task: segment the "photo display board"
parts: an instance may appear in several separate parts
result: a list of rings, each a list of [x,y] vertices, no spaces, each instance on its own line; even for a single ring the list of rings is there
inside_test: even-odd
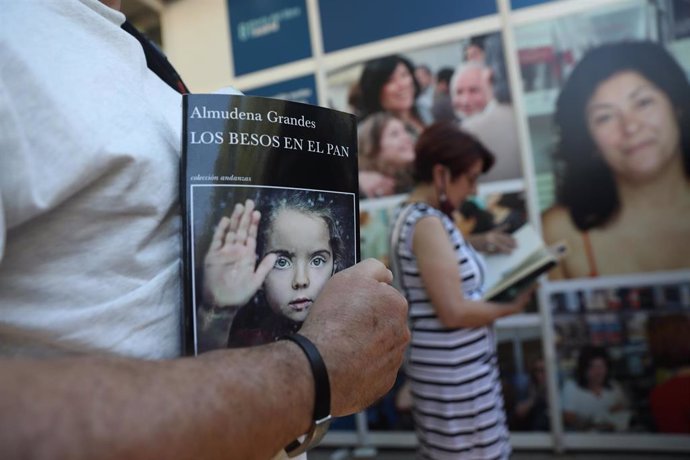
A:
[[[677,371],[690,365],[688,326],[690,322],[690,250],[685,242],[690,231],[688,218],[690,157],[685,111],[690,97],[690,58],[685,1],[631,1],[571,14],[518,27],[515,36],[536,180],[536,198],[546,243],[565,240],[570,248],[559,269],[551,272],[552,283],[547,283],[557,356],[557,380],[563,428],[568,432],[605,433],[672,433],[678,431],[672,402],[674,388],[690,381],[677,376]],[[660,190],[676,189],[673,198]]]
[[[529,305],[524,318],[497,323],[498,359],[510,433],[543,432],[544,446],[561,443],[571,435],[586,435],[582,447],[610,446],[608,435],[622,435],[631,441],[620,449],[647,445],[635,435],[642,433],[654,441],[649,448],[690,452],[690,441],[665,435],[677,432],[668,396],[690,385],[682,370],[690,369],[690,245],[686,244],[690,229],[690,105],[690,2],[683,0],[644,0],[585,2],[566,0],[511,0],[508,21],[498,15],[498,2],[477,1],[378,2],[318,0],[322,54],[316,57],[314,74],[245,91],[252,94],[316,103],[357,116],[360,203],[359,207],[361,255],[389,263],[389,237],[392,215],[415,183],[410,173],[415,141],[424,128],[439,120],[451,120],[479,138],[498,157],[495,169],[480,181],[478,193],[463,206],[457,224],[466,236],[498,228],[512,231],[531,219],[549,245],[564,240],[570,249],[562,264],[540,283],[540,301]],[[411,398],[403,370],[390,393],[365,413],[369,431],[402,431],[412,436]],[[473,69],[485,77],[492,95],[481,100],[463,100],[460,75]],[[397,86],[408,102],[405,122],[388,112],[384,99],[387,85]],[[395,164],[377,160],[394,137]],[[333,430],[355,429],[353,417],[334,422]],[[590,387],[599,385],[605,402],[593,400]]]

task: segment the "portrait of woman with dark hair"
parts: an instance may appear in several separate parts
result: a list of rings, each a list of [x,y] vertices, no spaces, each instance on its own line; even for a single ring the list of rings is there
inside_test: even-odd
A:
[[[399,55],[391,55],[366,61],[359,81],[360,97],[360,121],[372,114],[380,112],[387,112],[392,114],[403,122],[410,133],[416,137],[423,130],[425,125],[418,111],[415,102],[420,92],[420,86],[414,75],[414,66],[409,60]]]
[[[252,200],[236,204],[230,217],[223,217],[216,228],[204,260],[204,299],[207,308],[225,309],[238,308],[227,333],[227,343],[230,347],[257,345],[271,342],[286,334],[297,331],[309,313],[309,309],[328,279],[335,273],[354,264],[354,251],[348,251],[344,245],[353,240],[352,228],[347,236],[342,224],[348,207],[343,204],[352,197],[322,192],[287,189],[263,189],[257,194],[256,203]]]
[[[555,158],[556,204],[543,214],[544,235],[549,244],[566,239],[570,252],[551,274],[552,278],[574,278],[681,269],[690,267],[690,246],[686,243],[690,230],[690,129],[690,85],[682,68],[663,46],[646,40],[602,45],[585,54],[568,79],[557,101],[555,119],[559,135]]]
[[[620,385],[611,378],[611,360],[605,348],[594,346],[585,346],[580,350],[573,379],[567,380],[564,385],[562,397],[563,420],[567,429],[576,430],[622,431],[628,428],[630,413],[628,409],[628,402]]]

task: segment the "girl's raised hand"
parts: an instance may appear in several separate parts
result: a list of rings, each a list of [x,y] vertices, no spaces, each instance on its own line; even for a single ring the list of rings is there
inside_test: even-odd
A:
[[[223,217],[215,229],[209,249],[204,260],[204,303],[211,307],[238,307],[247,303],[260,287],[276,261],[276,255],[270,253],[256,267],[256,240],[259,222],[261,217],[260,212],[254,209],[254,201],[247,199],[244,205],[240,203],[236,204],[230,217]]]

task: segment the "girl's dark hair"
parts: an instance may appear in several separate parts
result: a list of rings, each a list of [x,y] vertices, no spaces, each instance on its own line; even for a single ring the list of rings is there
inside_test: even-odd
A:
[[[604,383],[604,387],[611,388],[610,382],[611,368],[611,360],[605,348],[597,346],[587,345],[580,350],[575,375],[578,386],[584,389],[588,388],[587,376],[588,370],[593,360],[598,359],[602,359],[605,363],[607,371]]]
[[[449,121],[442,121],[433,124],[425,129],[418,139],[415,148],[414,178],[416,182],[429,183],[433,181],[433,165],[440,164],[449,168],[452,180],[467,173],[479,159],[482,163],[482,173],[487,172],[494,164],[494,155],[479,141],[472,135],[461,130],[455,122]]]
[[[628,71],[636,72],[651,82],[667,96],[676,110],[681,134],[681,148],[686,176],[690,177],[690,130],[681,128],[680,118],[690,116],[690,84],[682,68],[664,47],[657,43],[646,41],[636,41],[602,45],[589,51],[576,66],[559,95],[556,106],[555,121],[560,136],[554,156],[557,194],[557,200],[568,209],[577,228],[583,231],[605,224],[619,208],[620,203],[612,172],[599,153],[589,131],[586,116],[586,107],[598,85],[619,72]]]
[[[420,92],[420,87],[414,75],[414,67],[411,61],[399,55],[390,55],[384,57],[373,59],[366,62],[359,81],[361,112],[359,116],[361,120],[371,114],[386,110],[381,106],[380,96],[383,86],[387,83],[397,66],[401,63],[408,69],[413,80],[415,90],[414,95],[415,101]],[[415,104],[413,104],[412,113],[416,118],[421,119]]]
[[[260,261],[265,255],[265,247],[274,222],[280,211],[287,210],[294,210],[307,215],[323,219],[327,225],[329,232],[329,243],[333,257],[333,274],[354,263],[348,260],[343,234],[339,220],[341,208],[326,193],[304,190],[282,189],[263,189],[261,195],[257,197],[257,208],[262,214],[257,235],[257,252]],[[293,231],[299,232],[300,228]]]

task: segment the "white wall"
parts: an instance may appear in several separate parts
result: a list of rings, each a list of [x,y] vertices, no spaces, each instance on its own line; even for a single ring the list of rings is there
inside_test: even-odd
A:
[[[192,92],[199,93],[213,91],[221,87],[230,85],[232,72],[228,15],[225,0],[178,0],[167,5],[161,13],[162,42],[166,54]]]

